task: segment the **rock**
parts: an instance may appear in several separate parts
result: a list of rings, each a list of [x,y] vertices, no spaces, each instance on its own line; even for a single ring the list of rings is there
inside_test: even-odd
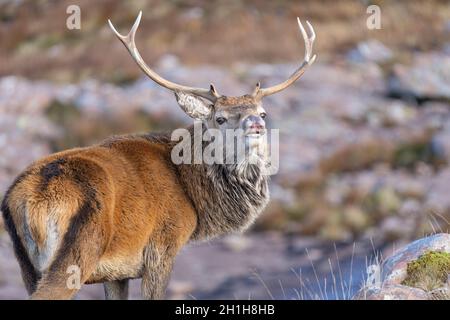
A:
[[[293,190],[292,189],[284,188],[278,184],[274,184],[270,190],[271,194],[271,200],[273,200],[277,201],[284,206],[289,207],[294,205],[295,203],[295,194]]]
[[[368,268],[369,279],[373,279],[370,284],[367,280],[367,284],[352,298],[358,300],[364,299],[371,300],[418,300],[447,299],[450,297],[449,293],[450,259],[450,234],[442,233],[417,240],[411,243],[387,259],[381,266],[377,264]]]
[[[434,217],[437,220],[433,220],[435,224],[438,223],[434,228],[444,228],[448,227],[448,223],[450,215],[450,198],[448,195],[448,182],[450,178],[450,168],[445,168],[438,171],[436,175],[432,180],[425,200],[423,205],[425,213]]]
[[[450,300],[450,286],[445,286],[447,287],[438,288],[433,290],[429,292],[430,298],[430,299],[435,300]]]
[[[306,251],[307,256],[308,260],[313,261],[317,261],[324,258],[323,257],[324,255],[322,250],[313,248],[315,249],[310,249]]]
[[[184,11],[181,15],[182,18],[186,20],[186,22],[194,20],[198,20],[202,18],[204,16],[204,12],[203,8],[199,7],[194,7]]]
[[[401,285],[387,285],[380,288],[373,287],[369,288],[363,289],[354,296],[352,300],[430,300],[430,295],[423,290],[409,287]]]
[[[419,200],[423,200],[427,193],[425,179],[420,179],[420,172],[416,172],[418,173],[411,178],[404,175],[398,179],[395,188],[400,197],[405,198],[409,198],[413,200],[415,199],[417,204]],[[403,208],[403,203],[402,206]]]
[[[390,241],[400,239],[407,239],[411,237],[415,233],[415,229],[416,225],[414,219],[406,219],[401,217],[395,216],[391,216],[393,217],[388,217],[383,220],[380,227],[380,231],[383,238]]]
[[[438,131],[432,138],[430,145],[433,153],[437,159],[444,163],[450,163],[450,123],[446,122],[443,129]]]
[[[169,298],[174,300],[187,299],[189,293],[193,291],[194,290],[194,286],[191,282],[175,281],[171,281],[168,288],[168,294]]]
[[[383,125],[388,126],[394,126],[403,124],[412,119],[417,115],[414,109],[405,105],[404,103],[395,102],[386,106],[384,114]]]
[[[422,209],[420,202],[414,199],[406,199],[402,204],[400,209],[398,213],[399,217],[406,218],[415,218],[419,216]]]
[[[364,117],[362,118],[369,126],[374,127],[393,127],[405,124],[409,121],[413,120],[417,115],[417,113],[415,109],[402,102],[398,101],[393,101],[395,102],[386,103],[382,105],[373,106],[364,112]]]
[[[165,54],[159,59],[158,64],[158,68],[159,68],[163,70],[173,70],[180,67],[180,61],[178,57],[172,54]]]
[[[245,250],[249,248],[251,245],[250,239],[243,235],[239,235],[237,234],[235,235],[230,235],[226,237],[225,237],[223,242],[226,248],[232,251],[236,252],[240,252]]]
[[[450,56],[440,53],[428,53],[426,54],[417,54],[414,58],[411,66],[399,65],[395,65],[393,69],[393,75],[388,84],[388,90],[391,95],[422,100],[432,99],[450,101]]]
[[[397,285],[402,283],[406,279],[408,263],[412,261],[416,260],[426,252],[429,251],[440,251],[450,253],[450,234],[440,233],[424,238],[415,241],[410,244],[389,258],[383,263],[382,270],[382,278],[384,284],[392,284]]]
[[[351,50],[347,55],[347,59],[352,62],[363,63],[370,62],[374,62],[378,63],[385,62],[392,59],[393,55],[392,51],[379,41],[377,40],[370,40],[363,42],[359,43],[356,48]]]
[[[449,34],[450,34],[450,19],[447,19],[444,23],[444,28],[443,28],[446,33]]]
[[[450,55],[450,43],[446,43],[448,44],[444,44],[443,49],[442,49],[444,54]]]

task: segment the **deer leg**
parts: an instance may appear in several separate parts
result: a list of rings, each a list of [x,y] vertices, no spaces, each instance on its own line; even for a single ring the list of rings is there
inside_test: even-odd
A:
[[[31,299],[42,299],[46,300],[61,299],[71,299],[88,279],[95,270],[106,245],[107,241],[108,231],[106,227],[108,216],[106,212],[101,210],[101,205],[96,205],[87,199],[80,207],[78,211],[72,218],[58,250],[55,254],[49,267],[42,273],[42,277],[39,281],[36,289],[31,296]]]
[[[106,300],[127,300],[128,298],[128,284],[129,280],[127,279],[123,279],[125,280],[120,280],[105,282],[104,285],[105,294]]]
[[[144,273],[142,279],[141,288],[141,292],[144,299],[155,300],[163,299],[170,277],[173,265],[175,254],[168,248],[162,250],[153,245],[149,245],[145,251]]]
[[[165,294],[166,289],[169,282],[176,255],[179,251],[189,240],[196,226],[196,221],[197,217],[195,213],[191,211],[184,212],[178,216],[172,213],[172,220],[163,222],[160,229],[154,232],[148,244],[144,250],[144,262],[141,289],[142,296],[146,299],[163,299]]]

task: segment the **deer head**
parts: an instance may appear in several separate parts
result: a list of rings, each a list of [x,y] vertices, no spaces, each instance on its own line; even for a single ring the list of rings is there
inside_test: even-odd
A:
[[[224,96],[218,93],[214,85],[212,83],[208,89],[190,87],[174,83],[161,77],[144,62],[135,44],[135,35],[141,19],[142,13],[141,11],[128,35],[124,36],[117,32],[117,31],[109,19],[108,21],[111,28],[119,39],[125,46],[137,64],[148,77],[160,85],[174,92],[178,103],[185,113],[194,119],[203,121],[207,128],[214,128],[223,131],[230,129],[242,129],[247,137],[256,138],[257,139],[265,133],[266,127],[265,119],[267,115],[262,103],[263,98],[281,91],[288,87],[301,77],[306,70],[316,59],[316,55],[312,55],[313,44],[315,39],[315,34],[313,28],[309,22],[306,22],[311,35],[309,37],[298,17],[297,19],[299,27],[305,43],[305,53],[304,60],[298,68],[288,79],[281,83],[271,87],[262,88],[259,82],[252,93],[236,97]]]

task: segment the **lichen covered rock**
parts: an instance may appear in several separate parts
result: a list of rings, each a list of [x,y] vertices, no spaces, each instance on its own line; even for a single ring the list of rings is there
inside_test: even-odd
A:
[[[401,284],[408,278],[408,266],[414,261],[421,261],[420,257],[424,256],[427,252],[438,252],[450,254],[450,234],[440,233],[424,238],[415,241],[410,244],[386,260],[382,267],[382,277],[385,284]]]
[[[375,283],[363,287],[354,297],[354,299],[381,300],[421,300],[450,299],[450,234],[441,233],[417,240],[408,245],[397,253],[390,257],[381,265],[375,265],[376,269],[380,272],[376,275],[376,279]]]
[[[353,299],[358,300],[429,300],[430,297],[426,291],[416,288],[412,288],[407,286],[401,285],[387,285],[380,288],[374,287],[366,288],[360,291]]]

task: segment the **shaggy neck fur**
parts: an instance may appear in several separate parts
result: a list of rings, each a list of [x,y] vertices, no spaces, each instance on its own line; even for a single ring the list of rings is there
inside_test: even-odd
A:
[[[249,163],[247,159],[240,163],[231,165],[225,164],[182,164],[177,167],[186,191],[191,199],[198,215],[197,227],[192,237],[193,240],[203,240],[233,232],[242,231],[249,227],[255,219],[262,211],[268,202],[269,198],[268,185],[268,177],[265,173],[265,160],[261,159],[257,164]],[[192,154],[199,152],[192,146]],[[190,128],[191,136],[193,142],[193,128]]]

